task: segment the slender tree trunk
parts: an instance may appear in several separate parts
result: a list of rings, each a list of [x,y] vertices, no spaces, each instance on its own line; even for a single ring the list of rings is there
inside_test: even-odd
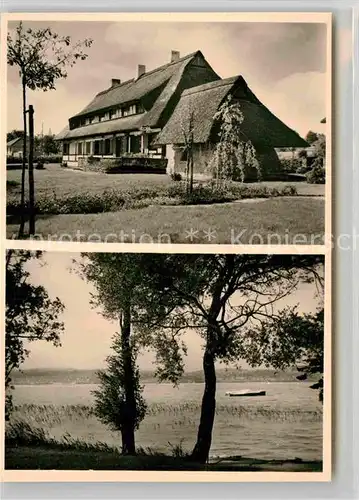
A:
[[[136,454],[135,447],[135,428],[136,412],[137,412],[135,395],[134,380],[134,370],[130,334],[131,336],[131,313],[130,300],[124,306],[122,315],[121,334],[123,358],[124,362],[125,386],[125,395],[126,399],[125,416],[121,430],[122,436],[122,450],[123,454],[132,455]]]
[[[216,405],[216,383],[215,360],[213,355],[210,351],[207,345],[203,359],[203,366],[205,383],[205,387],[202,401],[200,421],[197,437],[197,441],[191,455],[192,460],[203,464],[207,462],[211,445]]]
[[[190,193],[192,193],[193,191],[194,171],[193,170],[194,165],[193,164],[193,148],[191,145],[190,152]]]
[[[190,190],[189,186],[190,182],[190,159],[188,145],[186,145],[187,149],[186,164],[186,193],[188,194]]]
[[[26,171],[27,149],[27,127],[26,104],[26,85],[25,76],[22,79],[22,89],[23,111],[23,127],[24,131],[23,148],[22,168],[21,183],[21,197],[20,204],[21,208],[20,221],[20,225],[18,235],[19,239],[23,238],[24,234],[25,220],[25,175]]]
[[[34,170],[34,164],[33,166],[34,158],[34,112],[33,107],[31,104],[29,107],[29,154],[28,169],[29,191],[29,235],[35,235],[35,203]]]

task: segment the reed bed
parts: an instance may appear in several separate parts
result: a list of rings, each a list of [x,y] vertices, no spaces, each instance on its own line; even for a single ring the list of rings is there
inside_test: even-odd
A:
[[[217,416],[239,417],[247,419],[259,419],[279,421],[318,421],[322,419],[322,409],[310,410],[299,410],[270,408],[263,406],[247,406],[223,404],[217,404],[216,411]],[[87,405],[46,405],[24,404],[15,406],[14,411],[15,415],[24,417],[45,424],[60,424],[64,418],[74,420],[85,419],[95,415],[92,407]],[[147,410],[146,417],[169,416],[173,417],[174,422],[185,422],[193,416],[199,416],[201,405],[197,402],[186,402],[176,404],[154,403],[149,405]]]
[[[240,450],[255,456],[270,458],[278,458],[290,456],[300,445],[303,455],[309,459],[317,459],[321,456],[322,414],[321,408],[311,410],[279,409],[256,405],[242,406],[236,403],[224,404],[217,404],[213,441],[213,451],[215,455],[236,453]],[[112,431],[98,420],[92,407],[88,405],[49,405],[23,404],[15,406],[11,421],[7,426],[7,437],[12,436],[13,441],[24,439],[34,444],[43,442],[78,450],[105,450],[118,451],[121,441],[119,433]],[[150,404],[145,418],[136,434],[136,441],[145,454],[162,453],[180,456],[183,449],[190,450],[196,438],[200,414],[200,403],[192,401],[169,404],[165,403],[156,403]]]

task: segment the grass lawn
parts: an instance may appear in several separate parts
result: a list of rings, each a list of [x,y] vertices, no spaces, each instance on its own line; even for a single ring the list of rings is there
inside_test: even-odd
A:
[[[183,206],[152,206],[141,209],[124,210],[117,212],[94,214],[77,214],[46,216],[37,216],[36,231],[39,238],[49,240],[68,241],[166,243],[256,244],[324,244],[324,198],[295,196],[264,199],[258,201],[211,205]],[[13,238],[17,234],[18,224],[7,224],[7,238]],[[212,232],[212,239],[207,237],[208,231]],[[192,241],[187,232],[192,230]],[[113,175],[110,179],[116,179]]]
[[[6,446],[5,453],[5,469],[32,470],[134,470],[187,470],[198,471],[202,470],[215,471],[243,471],[313,472],[322,472],[322,461],[307,462],[303,461],[285,461],[281,460],[275,461],[262,460],[240,457],[230,457],[212,464],[204,465],[186,461],[182,458],[160,455],[140,455],[136,457],[130,457],[122,456],[117,453],[108,451],[96,451],[92,450],[86,451],[59,449],[47,446],[40,447],[28,446],[22,446],[10,447]]]
[[[107,189],[117,189],[123,191],[127,191],[133,188],[165,186],[173,182],[170,177],[164,174],[100,174],[93,172],[85,172],[63,168],[59,164],[45,165],[45,170],[35,170],[35,187],[37,195],[51,195],[55,192],[57,197],[85,193],[100,194]],[[18,185],[10,191],[14,193],[20,192],[21,170],[9,170],[7,173],[7,180],[11,182],[18,182]]]
[[[51,195],[55,192],[57,197],[85,193],[99,194],[108,189],[114,189],[122,191],[127,191],[132,189],[144,187],[150,188],[155,187],[163,187],[174,183],[169,176],[164,174],[100,174],[92,172],[85,172],[63,168],[56,164],[47,164],[44,170],[35,170],[36,195],[40,195],[44,194]],[[286,185],[291,185],[296,187],[299,195],[316,196],[324,196],[325,186],[317,184],[308,184],[305,182],[263,182],[259,184],[275,188],[282,188]],[[20,192],[21,170],[9,170],[7,173],[7,180],[11,182],[20,183],[11,189],[12,193]],[[248,186],[258,186],[258,183],[247,183]]]

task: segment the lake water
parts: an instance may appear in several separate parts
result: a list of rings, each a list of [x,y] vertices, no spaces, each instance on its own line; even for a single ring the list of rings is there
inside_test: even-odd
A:
[[[231,454],[271,459],[276,458],[290,459],[298,457],[304,460],[322,460],[322,406],[319,402],[317,391],[309,389],[309,383],[297,382],[267,383],[263,382],[235,383],[217,383],[217,410],[211,451],[211,455],[215,456]],[[144,397],[150,409],[135,436],[139,446],[168,451],[168,448],[181,442],[184,449],[190,450],[195,442],[198,425],[203,388],[203,384],[193,383],[181,384],[177,389],[169,384],[147,383],[144,388]],[[72,436],[93,441],[99,440],[119,445],[119,438],[117,434],[110,431],[93,417],[89,417],[86,421],[73,410],[68,414],[66,407],[81,405],[91,406],[93,402],[92,391],[98,386],[86,384],[72,385],[53,384],[49,385],[17,385],[14,392],[14,404],[19,405],[50,405],[63,408],[58,412],[62,416],[55,419],[44,415],[46,408],[41,410],[41,415],[25,406],[17,411],[18,416],[29,419],[35,424],[42,425],[45,419],[51,434],[59,438],[68,431]],[[244,389],[265,390],[267,396],[238,398],[225,396],[227,391],[235,391]]]

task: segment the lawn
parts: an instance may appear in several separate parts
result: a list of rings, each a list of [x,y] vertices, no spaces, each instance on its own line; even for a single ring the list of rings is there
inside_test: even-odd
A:
[[[136,188],[145,187],[149,188],[166,186],[173,182],[169,176],[158,174],[100,174],[92,172],[85,172],[63,168],[56,164],[51,165],[46,165],[44,170],[35,170],[35,178],[36,192],[37,196],[56,193],[57,198],[71,194],[82,194],[86,193],[99,194],[108,189],[117,189],[123,191],[127,191]],[[21,170],[9,170],[7,173],[7,180],[11,182],[18,182],[17,186],[10,191],[14,193],[20,192]]]
[[[324,198],[293,196],[221,204],[189,206],[150,206],[145,208],[124,210],[117,212],[94,214],[77,214],[46,216],[37,216],[36,231],[38,239],[65,241],[165,243],[254,244],[324,244]],[[7,235],[10,239],[16,237],[18,224],[7,224]]]
[[[44,170],[35,170],[36,194],[39,196],[43,194],[51,195],[55,192],[57,197],[65,196],[71,194],[78,194],[85,193],[100,194],[105,190],[110,189],[114,189],[122,191],[129,191],[130,189],[164,187],[174,183],[168,175],[160,174],[100,174],[92,172],[85,172],[63,168],[56,164],[52,165],[47,165]],[[299,195],[318,196],[324,196],[324,185],[310,184],[303,182],[262,182],[261,185],[265,185],[269,187],[280,188],[286,185],[295,186]],[[21,170],[9,170],[7,173],[7,180],[11,183],[17,182],[19,184],[15,187],[10,192],[15,193],[20,192]],[[258,183],[248,184],[245,185],[258,186]]]
[[[270,189],[265,198],[228,203],[186,206],[172,203],[167,190],[179,185],[166,175],[156,174],[115,174],[109,175],[65,169],[57,165],[46,165],[46,170],[35,171],[36,199],[55,201],[60,211],[45,210],[37,216],[36,232],[39,239],[66,241],[166,243],[259,244],[323,244],[324,226],[324,185],[315,185],[304,182],[265,182],[242,185],[234,182],[235,188],[253,192],[241,197],[258,197],[263,189]],[[9,170],[7,175],[9,200],[19,200],[21,170]],[[18,229],[18,217],[9,214],[7,221],[7,237],[11,239],[16,237]],[[95,197],[95,203],[89,207],[88,200],[82,206],[78,199],[65,211],[66,197],[78,195],[86,201],[89,195]],[[121,201],[123,193],[126,203],[106,204],[106,195],[111,190]],[[283,196],[281,192],[289,186],[295,188],[298,196]],[[272,190],[277,190],[280,196],[272,197]]]

